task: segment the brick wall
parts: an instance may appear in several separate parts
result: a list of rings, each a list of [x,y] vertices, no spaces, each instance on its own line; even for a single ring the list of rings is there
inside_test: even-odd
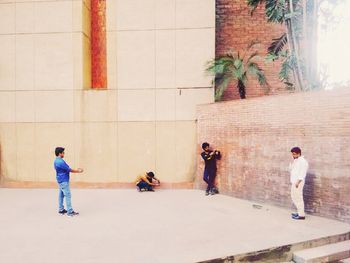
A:
[[[253,97],[262,96],[266,94],[278,94],[286,92],[284,85],[278,80],[278,74],[280,67],[279,63],[265,63],[264,58],[267,53],[267,49],[272,39],[280,36],[284,30],[283,26],[269,23],[266,22],[263,6],[259,6],[252,16],[246,1],[236,0],[216,0],[216,56],[225,54],[231,50],[244,51],[252,41],[257,41],[260,43],[257,47],[261,57],[258,64],[264,69],[266,77],[271,87],[267,90],[260,87],[256,81],[249,80],[247,90],[247,97]],[[232,84],[225,93],[223,99],[225,100],[238,99],[239,95],[236,87]]]
[[[202,180],[203,162],[199,155],[201,151],[201,142],[206,141],[222,151],[223,156],[218,165],[218,176],[217,183],[222,193],[245,199],[287,207],[291,208],[289,175],[287,168],[291,158],[290,149],[294,146],[300,146],[310,166],[304,190],[304,197],[307,211],[314,214],[350,222],[350,164],[349,160],[350,152],[350,89],[345,90],[326,91],[270,96],[198,106],[197,110],[198,124],[198,144],[197,149],[198,163],[195,187],[200,188],[204,187]]]

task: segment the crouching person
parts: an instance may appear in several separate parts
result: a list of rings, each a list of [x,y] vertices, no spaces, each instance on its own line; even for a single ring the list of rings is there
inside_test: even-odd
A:
[[[139,176],[138,176],[135,182],[137,187],[140,192],[145,191],[150,191],[154,192],[153,186],[159,186],[160,184],[160,180],[156,178],[153,172],[148,172]]]

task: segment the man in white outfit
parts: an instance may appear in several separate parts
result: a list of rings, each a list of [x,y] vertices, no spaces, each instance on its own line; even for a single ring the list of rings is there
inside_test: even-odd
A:
[[[291,197],[294,204],[297,209],[297,213],[292,213],[292,218],[298,220],[304,220],[305,218],[304,206],[303,193],[303,189],[308,168],[308,163],[302,155],[301,157],[301,149],[298,147],[293,147],[291,151],[294,161],[290,165],[290,171],[291,193]]]

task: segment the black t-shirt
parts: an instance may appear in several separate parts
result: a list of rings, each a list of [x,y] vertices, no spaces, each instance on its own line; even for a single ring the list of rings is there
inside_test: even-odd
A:
[[[216,160],[219,159],[220,159],[220,152],[217,153],[219,154],[215,154],[211,155],[209,154],[213,152],[211,151],[208,152],[208,153],[204,151],[204,152],[201,153],[201,156],[205,162],[205,169],[210,170],[216,170]]]

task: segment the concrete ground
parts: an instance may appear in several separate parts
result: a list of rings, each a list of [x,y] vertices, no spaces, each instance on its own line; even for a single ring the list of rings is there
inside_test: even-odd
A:
[[[72,189],[72,201],[74,209],[81,214],[77,217],[60,216],[57,212],[57,190],[49,189],[0,189],[0,262],[8,263],[73,262],[78,263],[103,262],[162,262],[193,262],[237,254],[343,233],[350,231],[350,225],[320,217],[308,216],[306,221],[296,221],[291,219],[289,210],[264,205],[261,209],[254,208],[252,202],[221,195],[205,196],[202,191],[192,190],[161,190],[154,192],[139,193],[135,190]]]

